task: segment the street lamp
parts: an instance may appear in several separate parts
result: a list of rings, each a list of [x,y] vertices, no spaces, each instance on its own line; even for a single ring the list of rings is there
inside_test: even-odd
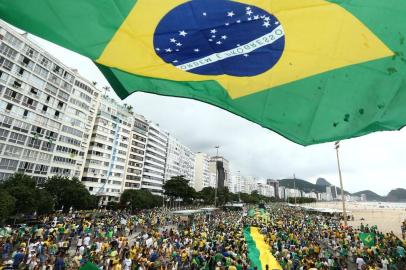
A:
[[[340,164],[339,155],[340,141],[336,141],[335,144],[336,153],[337,161],[339,176],[340,184],[342,199],[343,210],[344,222],[345,227],[347,227],[347,216],[345,202],[344,188],[343,187],[342,177]]]
[[[215,191],[214,206],[217,207],[217,197],[218,181],[218,167],[217,165],[218,153],[220,146],[215,146],[216,149],[215,166],[216,175],[215,182],[216,180],[215,185]]]

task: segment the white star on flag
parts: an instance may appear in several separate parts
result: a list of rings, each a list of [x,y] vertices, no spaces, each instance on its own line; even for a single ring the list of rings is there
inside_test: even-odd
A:
[[[176,39],[175,38],[171,38],[170,41],[172,43],[176,43]]]
[[[280,23],[277,21],[276,20],[275,25],[278,25]]]
[[[271,19],[269,17],[265,17],[264,19],[265,21],[269,21]]]
[[[173,63],[177,63],[178,61],[179,60],[174,60]]]
[[[241,23],[241,20],[238,20],[235,22],[240,23]]]
[[[251,10],[251,7],[247,6],[246,9],[247,10]]]
[[[221,36],[221,39],[225,39],[224,40],[228,38],[226,37],[228,36],[225,35]]]
[[[228,21],[226,24],[225,22],[225,26],[229,26],[229,25]]]
[[[257,16],[256,14],[254,17],[254,20],[258,20],[259,18],[258,14]]]
[[[197,52],[201,51],[197,48],[193,50],[195,51],[193,52]]]
[[[175,44],[177,45],[176,46],[180,47],[181,46],[183,45],[179,42]]]
[[[250,17],[246,20],[251,21],[253,19]]]
[[[216,38],[216,35],[213,35],[210,37],[215,38]]]
[[[210,33],[214,34],[218,31],[216,29],[212,29],[210,32]]]
[[[252,10],[248,10],[246,13],[248,15],[250,15],[254,12]]]
[[[203,12],[202,15],[205,16],[208,14],[205,12]]]
[[[220,44],[219,45],[223,43],[221,41],[217,41],[216,44]]]
[[[160,51],[160,48],[156,48],[156,51]]]
[[[167,52],[171,52],[173,51],[169,48],[164,50]]]
[[[270,26],[270,23],[266,21],[266,22],[263,23],[263,26],[267,28]]]
[[[228,12],[227,15],[228,17],[232,17],[236,14],[232,11],[230,12]]]
[[[244,57],[248,57],[249,55],[248,54],[244,54]]]
[[[188,33],[183,30],[181,31],[179,31],[179,35],[183,36],[184,38]]]

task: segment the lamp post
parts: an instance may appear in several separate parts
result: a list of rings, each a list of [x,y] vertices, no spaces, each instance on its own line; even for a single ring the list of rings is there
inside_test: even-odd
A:
[[[218,172],[217,163],[218,153],[220,146],[215,146],[216,150],[215,165],[216,176],[215,181],[216,181],[215,184],[215,191],[214,206],[217,207],[217,197],[218,181]]]
[[[343,212],[344,220],[344,224],[346,228],[347,226],[347,216],[345,202],[344,188],[343,187],[342,177],[340,164],[339,155],[340,141],[336,141],[335,144],[336,153],[337,161],[339,176],[341,192],[342,200]]]

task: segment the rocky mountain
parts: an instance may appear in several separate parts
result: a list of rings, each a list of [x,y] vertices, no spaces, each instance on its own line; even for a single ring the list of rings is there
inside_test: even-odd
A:
[[[322,178],[318,178],[316,182],[316,185],[323,186],[331,186],[331,182],[330,184],[326,179]]]
[[[391,202],[406,202],[406,189],[400,188],[396,188],[398,189],[391,190],[386,197],[386,201]]]
[[[386,198],[375,193],[369,190],[365,190],[358,192],[351,194],[355,196],[360,196],[361,194],[365,194],[366,196],[367,201],[385,201]]]
[[[322,193],[326,192],[326,186],[333,186],[326,179],[322,178],[318,178],[315,185],[314,184],[302,179],[283,179],[279,180],[279,185],[285,187],[290,188],[294,188],[298,189],[307,193],[311,192]],[[367,201],[378,201],[385,202],[383,201],[392,202],[406,202],[406,189],[398,188],[398,189],[391,190],[387,196],[381,196],[373,191],[367,190],[360,191],[352,194],[344,190],[345,194],[350,194],[355,196],[359,196],[365,193]],[[340,195],[342,190],[337,186],[337,194]]]

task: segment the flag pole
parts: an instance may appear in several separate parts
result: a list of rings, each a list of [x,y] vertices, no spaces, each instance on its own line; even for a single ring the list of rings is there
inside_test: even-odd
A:
[[[339,176],[341,192],[342,200],[343,212],[344,220],[344,224],[346,228],[347,226],[347,215],[345,202],[345,198],[343,185],[341,169],[340,165],[339,154],[340,141],[336,141],[335,144],[336,153],[337,161]]]

